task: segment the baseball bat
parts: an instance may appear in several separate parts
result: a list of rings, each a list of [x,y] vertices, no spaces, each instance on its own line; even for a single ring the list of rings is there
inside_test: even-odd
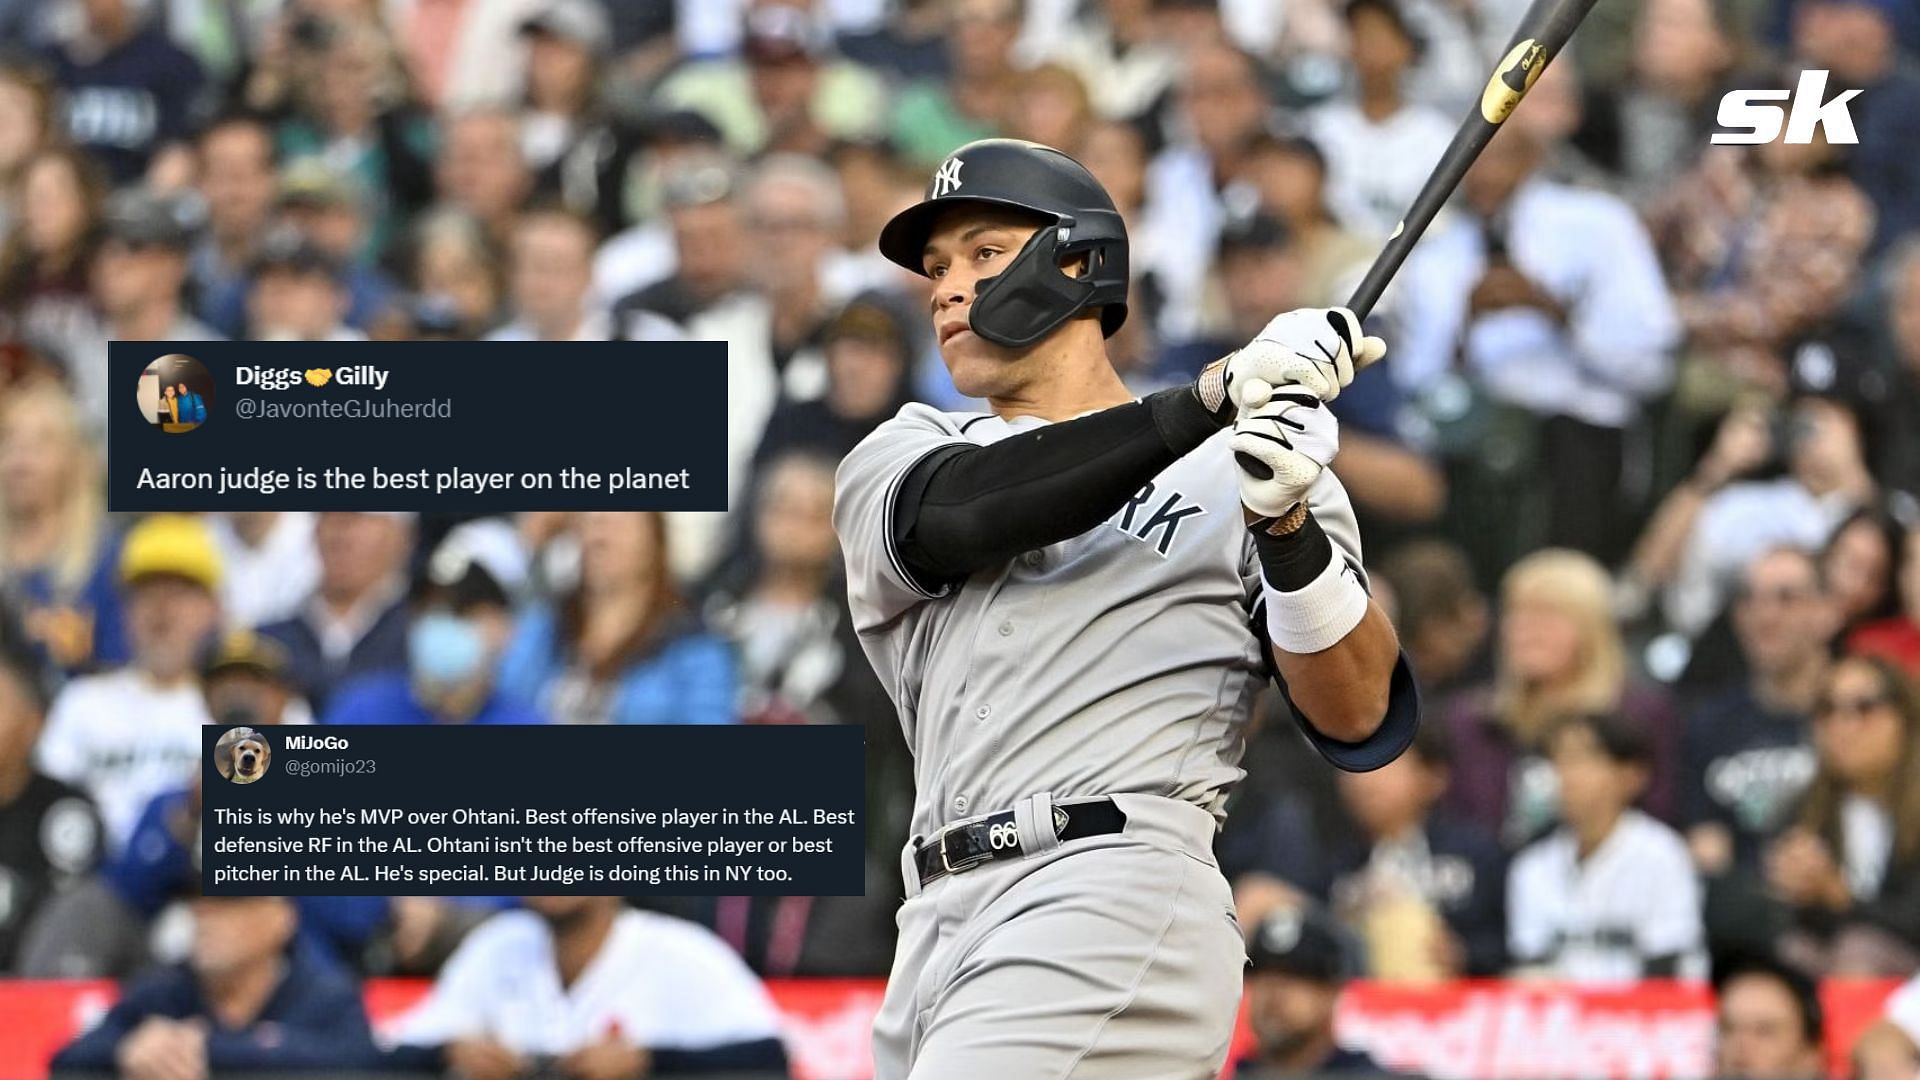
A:
[[[1469,112],[1403,218],[1377,256],[1346,305],[1364,321],[1440,208],[1444,205],[1465,173],[1595,4],[1597,0],[1533,0],[1478,101]]]

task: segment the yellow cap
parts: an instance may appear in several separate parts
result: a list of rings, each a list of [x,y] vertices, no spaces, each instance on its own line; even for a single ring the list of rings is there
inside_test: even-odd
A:
[[[220,556],[211,531],[199,518],[178,514],[156,514],[143,519],[128,532],[122,547],[119,569],[122,584],[132,584],[143,578],[160,575],[182,577],[211,590],[217,589],[221,576]]]

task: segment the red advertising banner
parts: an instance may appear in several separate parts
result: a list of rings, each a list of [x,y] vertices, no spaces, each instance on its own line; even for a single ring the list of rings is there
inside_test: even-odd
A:
[[[1567,1077],[1688,1078],[1709,1075],[1713,1034],[1711,990],[1699,984],[1648,982],[1613,988],[1488,981],[1409,987],[1356,982],[1343,999],[1337,1023],[1342,1043],[1371,1051],[1383,1064],[1441,1080],[1556,1080]],[[774,980],[768,985],[782,1013],[796,1080],[868,1080],[871,1074],[869,1031],[884,989],[881,980]],[[115,993],[112,982],[0,981],[0,1080],[44,1080],[52,1053],[109,1008]],[[1852,1042],[1876,1017],[1897,982],[1829,982],[1822,990],[1829,1030],[1829,1055],[1838,1076]],[[400,1015],[426,991],[426,983],[417,980],[372,980],[364,996],[376,1028]],[[1235,1053],[1251,1045],[1244,1019]]]

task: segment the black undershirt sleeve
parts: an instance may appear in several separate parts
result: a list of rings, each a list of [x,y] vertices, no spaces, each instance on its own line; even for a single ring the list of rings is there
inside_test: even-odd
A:
[[[1134,402],[1009,437],[988,446],[957,445],[930,453],[906,473],[896,498],[892,526],[896,550],[916,579],[925,586],[952,583],[1025,552],[1081,535],[1115,513],[1151,479],[1224,426],[1220,419],[1206,411],[1189,387],[1175,387]]]

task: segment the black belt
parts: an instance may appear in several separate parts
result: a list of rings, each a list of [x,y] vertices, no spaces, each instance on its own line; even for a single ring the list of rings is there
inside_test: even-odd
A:
[[[991,861],[1022,857],[1028,854],[1022,843],[1014,811],[1008,810],[947,829],[917,848],[914,858],[922,888],[945,875],[960,873]],[[1123,831],[1127,816],[1110,798],[1093,801],[1053,806],[1053,832],[1061,842]]]

